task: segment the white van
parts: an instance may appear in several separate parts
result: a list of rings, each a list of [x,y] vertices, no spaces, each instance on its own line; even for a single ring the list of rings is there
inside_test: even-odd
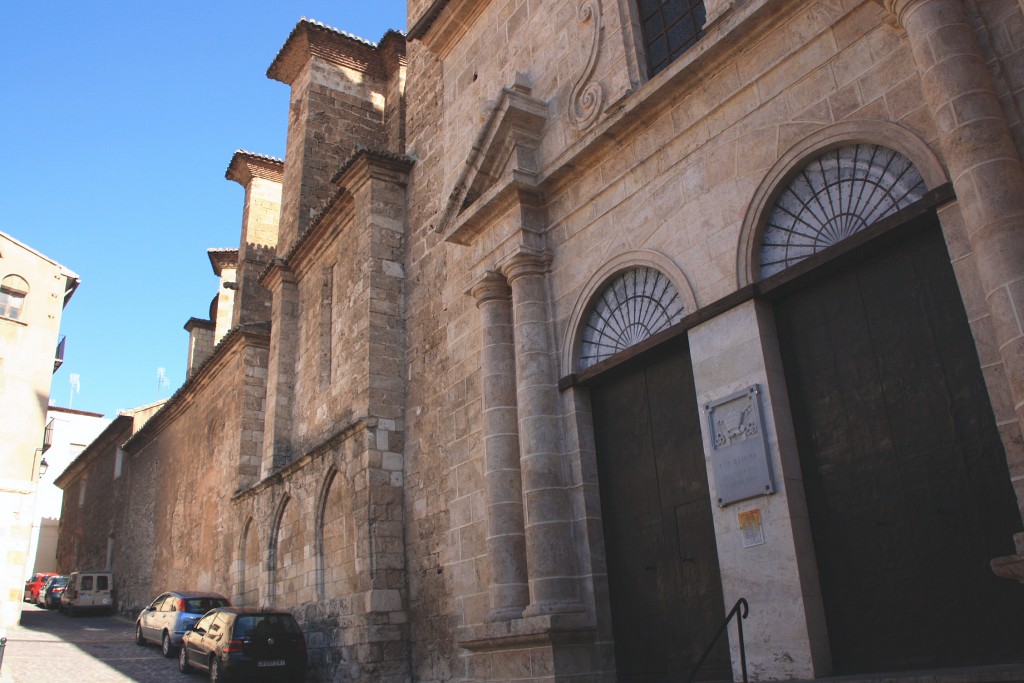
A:
[[[75,616],[84,611],[96,611],[113,612],[113,572],[100,570],[98,571],[77,571],[70,574],[68,584],[61,598],[60,605],[60,611]]]

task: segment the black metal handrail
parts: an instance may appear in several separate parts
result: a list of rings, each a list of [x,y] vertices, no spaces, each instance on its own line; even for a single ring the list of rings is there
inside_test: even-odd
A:
[[[736,619],[739,645],[742,676],[743,683],[748,683],[748,679],[742,621],[748,616],[749,606],[745,598],[740,598],[732,608],[687,679],[686,683],[691,683],[718,641],[727,628],[731,620],[738,615],[739,619]]]

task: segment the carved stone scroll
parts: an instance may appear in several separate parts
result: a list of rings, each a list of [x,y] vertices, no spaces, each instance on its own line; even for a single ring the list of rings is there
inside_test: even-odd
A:
[[[593,22],[592,44],[588,61],[583,73],[573,87],[569,104],[569,118],[576,130],[581,131],[590,127],[596,120],[604,106],[604,90],[600,81],[591,81],[597,63],[601,44],[602,22],[602,13],[600,0],[583,0],[578,9],[578,16],[582,23]]]

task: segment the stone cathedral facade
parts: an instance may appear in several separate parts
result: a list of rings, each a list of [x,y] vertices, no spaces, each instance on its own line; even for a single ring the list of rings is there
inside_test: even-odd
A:
[[[290,88],[285,159],[238,151],[226,173],[245,190],[240,244],[207,252],[221,285],[207,317],[189,320],[189,380],[147,421],[117,439],[99,438],[63,478],[62,570],[110,564],[118,576],[118,607],[130,615],[163,589],[217,589],[239,603],[292,609],[307,633],[313,681],[663,681],[740,679],[741,654],[735,619],[721,640],[712,639],[734,605],[742,605],[745,662],[752,680],[780,680],[967,667],[968,681],[1024,675],[1024,539],[1021,516],[1024,491],[1024,2],[1006,0],[409,0],[407,33],[389,32],[375,45],[307,19],[297,24],[267,72]]]

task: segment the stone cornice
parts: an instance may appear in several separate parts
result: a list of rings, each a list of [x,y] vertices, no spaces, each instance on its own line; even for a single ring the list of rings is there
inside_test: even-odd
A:
[[[187,321],[183,327],[185,330],[191,332],[194,328],[211,330],[215,329],[215,323],[210,320],[200,319],[193,317]]]
[[[216,346],[213,352],[193,373],[189,378],[139,430],[126,441],[122,447],[127,452],[135,454],[178,418],[191,406],[196,394],[211,383],[234,352],[242,350],[247,346],[269,348],[270,330],[270,322],[244,323],[230,330]]]
[[[239,256],[239,250],[226,248],[212,248],[207,251],[211,265],[215,274],[220,277],[223,269],[237,267]]]
[[[282,468],[273,472],[265,478],[245,489],[238,490],[232,497],[232,502],[238,502],[256,495],[268,488],[281,484],[294,473],[303,469],[320,456],[329,452],[334,448],[356,434],[369,429],[375,429],[378,425],[378,418],[363,416],[355,419],[336,430],[326,438],[308,450],[301,456]]]
[[[282,258],[273,258],[263,271],[258,278],[258,283],[266,289],[272,292],[276,291],[282,284],[287,283],[295,284],[296,280],[295,275],[290,269],[286,260]]]
[[[399,68],[407,65],[407,58],[406,54],[407,38],[403,33],[393,30],[389,30],[381,39],[378,45],[378,51],[385,69],[389,76]]]
[[[621,106],[606,109],[605,114],[581,136],[552,159],[545,161],[532,182],[536,192],[545,193],[588,168],[593,156],[605,152],[610,140],[626,140],[635,130],[660,116],[660,110],[701,87],[703,80],[732,60],[746,38],[769,27],[782,25],[803,7],[803,3],[786,0],[747,0],[735,3],[710,26],[702,39],[662,71],[621,101]]]
[[[433,53],[443,58],[457,41],[477,19],[489,3],[485,0],[435,0],[410,29],[408,33],[409,40],[420,40]]]
[[[339,225],[341,217],[354,205],[356,192],[373,177],[404,184],[406,175],[414,162],[413,158],[390,152],[359,147],[332,178],[333,183],[339,186],[334,195],[327,200],[320,212],[312,218],[307,229],[302,233],[284,256],[275,260],[259,277],[259,283],[268,289],[272,287],[271,271],[276,261],[278,266],[295,272],[310,252],[314,251],[320,239],[330,229]]]
[[[283,179],[284,161],[277,158],[253,153],[243,150],[236,150],[231,159],[225,173],[225,178],[234,181],[247,188],[253,178],[261,178],[281,183]]]
[[[436,21],[438,17],[448,4],[450,0],[435,0],[430,5],[408,31],[408,36],[409,40],[421,40],[423,37],[431,28]]]
[[[540,160],[538,158],[541,134],[547,122],[548,104],[532,96],[524,75],[518,74],[512,87],[502,88],[498,100],[481,128],[452,190],[435,230],[443,234],[447,241],[469,245],[484,228],[489,210],[519,193],[536,192]]]
[[[316,58],[382,79],[388,76],[376,44],[312,20],[304,18],[298,22],[268,69],[267,77],[291,85],[309,61]],[[392,50],[394,38],[390,34],[402,35],[390,30],[385,36]]]

